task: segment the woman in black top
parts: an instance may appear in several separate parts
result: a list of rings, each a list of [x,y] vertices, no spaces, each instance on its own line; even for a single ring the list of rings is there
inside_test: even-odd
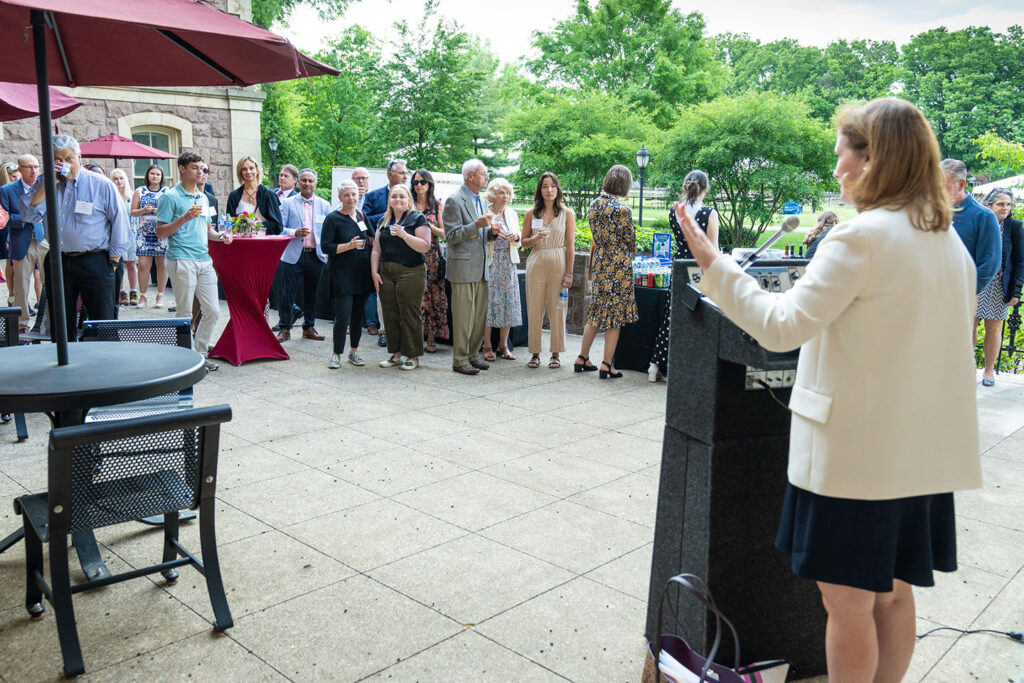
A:
[[[717,246],[718,240],[719,217],[716,210],[702,203],[709,189],[709,178],[702,170],[693,170],[684,179],[684,210]],[[650,383],[664,378],[667,372],[668,350],[671,310],[671,299],[667,303],[665,313],[656,339],[648,372]],[[669,220],[676,246],[675,259],[693,259],[675,212],[671,207],[669,213]]]
[[[421,306],[426,282],[425,255],[431,244],[431,232],[425,216],[413,209],[410,191],[405,185],[396,185],[391,189],[386,212],[380,223],[371,256],[371,273],[381,304],[387,336],[387,349],[392,355],[379,364],[385,368],[399,366],[404,370],[415,370],[418,366],[418,358],[424,351]],[[402,354],[406,356],[405,363],[401,359]]]
[[[253,213],[262,224],[267,235],[281,235],[281,224],[280,203],[278,197],[261,183],[261,172],[259,164],[252,157],[246,156],[239,160],[236,166],[236,176],[241,185],[229,194],[226,207],[227,213],[234,217],[244,212]]]
[[[329,259],[326,274],[334,312],[333,353],[328,365],[329,369],[337,369],[340,365],[340,356],[344,352],[346,327],[349,331],[350,343],[348,362],[356,366],[365,365],[358,352],[366,300],[374,288],[370,273],[370,250],[367,246],[373,236],[368,230],[365,214],[356,209],[358,198],[358,187],[352,181],[343,181],[340,185],[338,197],[343,206],[329,214],[324,220],[321,236],[321,247]]]

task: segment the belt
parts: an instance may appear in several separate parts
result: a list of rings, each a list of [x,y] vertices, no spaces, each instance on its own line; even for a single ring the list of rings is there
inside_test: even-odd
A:
[[[102,248],[97,248],[90,250],[86,251],[68,252],[62,252],[62,256],[68,258],[75,258],[104,251]]]
[[[303,253],[308,253],[315,252],[317,248],[313,247],[303,247],[302,250]]]

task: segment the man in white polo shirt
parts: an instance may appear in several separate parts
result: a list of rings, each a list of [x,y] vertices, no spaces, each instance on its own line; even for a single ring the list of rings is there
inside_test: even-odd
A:
[[[229,234],[221,234],[211,227],[208,200],[201,185],[203,164],[202,157],[192,152],[184,152],[178,158],[178,167],[181,181],[162,196],[158,203],[156,236],[168,239],[165,261],[175,297],[177,315],[191,319],[193,298],[198,299],[202,316],[194,336],[194,349],[204,355],[208,354],[211,335],[219,314],[217,278],[208,249],[208,239],[215,239],[230,245],[233,237]],[[218,366],[208,359],[206,365],[209,370],[216,370]]]

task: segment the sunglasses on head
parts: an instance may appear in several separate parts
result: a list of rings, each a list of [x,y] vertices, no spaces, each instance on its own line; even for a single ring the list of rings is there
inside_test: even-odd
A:
[[[414,185],[429,185],[429,182],[425,180],[419,179],[414,179],[411,184]]]

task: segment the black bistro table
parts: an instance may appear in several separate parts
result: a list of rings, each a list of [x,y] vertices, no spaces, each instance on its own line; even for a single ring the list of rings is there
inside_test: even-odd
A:
[[[82,424],[90,408],[142,400],[182,390],[199,382],[207,373],[204,358],[194,350],[168,345],[118,342],[81,342],[68,345],[69,364],[58,366],[55,348],[51,344],[20,346],[0,349],[0,412],[41,412],[47,414],[55,428]],[[101,558],[93,533],[89,531],[74,534],[74,544],[83,570],[90,579],[110,575]],[[18,530],[0,542],[0,553],[21,539],[24,531]]]

